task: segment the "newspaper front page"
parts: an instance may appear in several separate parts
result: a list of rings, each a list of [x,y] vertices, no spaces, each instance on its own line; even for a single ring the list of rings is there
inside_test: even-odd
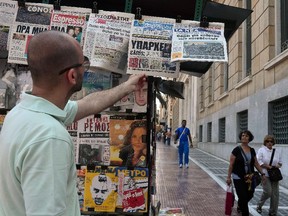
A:
[[[3,0],[1,0],[0,3],[0,30],[1,28],[0,35],[0,51],[5,51],[9,49],[9,30],[11,25],[15,22],[18,8],[18,4],[17,1]]]
[[[183,20],[182,23],[175,23],[173,31],[171,62],[184,61],[197,61],[220,62],[228,62],[227,50],[227,46],[226,41],[224,35],[224,23],[216,23],[210,22],[208,28],[200,27],[200,22],[194,21]]]
[[[131,25],[133,19],[135,15],[133,14],[117,12],[99,11],[99,13],[90,15],[87,27],[86,37],[86,41],[84,45],[84,53],[90,60],[92,66],[104,69],[113,72],[122,74],[126,74],[127,62],[128,42],[129,40]]]
[[[144,73],[151,76],[161,76],[168,77],[177,78],[179,74],[180,64],[178,63],[171,63],[171,45],[172,41],[173,27],[175,20],[173,19],[154,17],[147,16],[143,16],[141,20],[134,20],[132,25],[130,39],[129,44],[128,61],[128,65],[127,74],[137,74]]]
[[[17,12],[16,21],[12,26],[10,37],[10,41],[8,59],[8,63],[24,64],[27,65],[27,50],[29,42],[34,35],[40,32],[48,30],[53,9],[53,5],[37,3],[25,3],[25,7],[19,7]]]
[[[77,163],[83,164],[104,165],[110,165],[110,141],[109,137],[110,127],[110,116],[108,115],[95,116],[91,115],[82,119],[78,121],[78,144],[79,150],[78,159]]]
[[[68,33],[68,34],[74,38],[79,42],[82,47],[84,43],[84,37],[87,23],[91,9],[79,8],[67,7],[63,6],[62,8],[61,6],[61,11],[54,10],[52,14],[52,17],[50,25],[50,29],[52,30],[56,30]]]

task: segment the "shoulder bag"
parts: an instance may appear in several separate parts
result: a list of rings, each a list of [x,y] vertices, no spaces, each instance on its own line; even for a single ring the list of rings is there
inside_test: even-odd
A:
[[[178,139],[177,144],[178,147],[180,143],[180,139],[184,133],[184,132],[186,128],[184,128],[181,134]]]
[[[274,182],[279,181],[283,179],[283,177],[279,168],[275,167],[270,168],[272,169],[267,169],[270,181]],[[273,161],[273,158],[275,153],[275,149],[273,149],[273,150],[270,161],[269,165],[271,166]]]
[[[245,166],[247,166],[248,170],[248,172],[244,177],[246,183],[249,184],[249,188],[247,188],[251,190],[251,186],[253,186],[253,190],[254,189],[260,184],[262,180],[260,175],[259,172],[256,171],[252,173],[250,167],[250,161],[249,163],[248,159],[245,154],[241,146],[239,146],[239,147],[241,151],[241,153],[244,158],[245,162]],[[252,154],[251,152],[251,156],[252,158]]]

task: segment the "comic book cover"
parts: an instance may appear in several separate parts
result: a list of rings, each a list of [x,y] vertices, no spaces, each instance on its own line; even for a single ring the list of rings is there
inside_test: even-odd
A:
[[[84,212],[93,209],[97,212],[115,212],[116,207],[117,195],[117,189],[118,179],[115,172],[115,167],[109,167],[104,170],[98,165],[93,172],[87,171],[85,178],[84,199]]]
[[[79,152],[78,163],[85,165],[89,164],[98,165],[110,165],[110,147],[109,134],[110,128],[109,121],[110,115],[98,115],[96,116],[92,115],[78,121],[78,138]]]
[[[146,167],[146,160],[147,144],[146,137],[147,131],[146,124],[146,120],[131,120],[126,116],[111,116],[110,121],[110,164],[113,165],[131,167]]]
[[[129,170],[125,167],[116,167],[116,174],[118,177],[118,188],[117,207],[123,209],[123,212],[147,212],[148,200],[148,168],[136,168],[133,170]]]

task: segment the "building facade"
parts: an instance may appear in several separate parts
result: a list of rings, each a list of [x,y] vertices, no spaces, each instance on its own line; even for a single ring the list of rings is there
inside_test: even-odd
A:
[[[278,149],[282,151],[283,165],[282,170],[288,170],[288,158],[284,156],[288,154],[288,89],[287,91],[288,80],[288,1],[284,0],[218,0],[216,2],[232,6],[246,8],[253,10],[252,14],[245,20],[237,31],[233,35],[227,44],[229,56],[229,63],[214,63],[209,70],[200,79],[198,85],[197,102],[197,130],[196,135],[199,141],[197,146],[205,151],[222,158],[228,161],[232,150],[240,141],[238,137],[239,132],[248,128],[256,138],[251,142],[251,146],[258,150],[263,143],[264,136],[271,133],[276,139],[276,145]],[[283,171],[284,177],[283,186],[288,187],[288,174]]]

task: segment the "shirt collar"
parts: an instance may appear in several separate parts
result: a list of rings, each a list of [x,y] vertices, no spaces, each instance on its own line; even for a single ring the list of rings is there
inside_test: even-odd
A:
[[[41,97],[35,96],[29,93],[22,93],[21,98],[19,105],[20,106],[23,108],[31,111],[45,113],[49,115],[53,116],[58,119],[62,121],[64,121],[67,115],[67,112],[61,109],[54,104],[47,100]]]

